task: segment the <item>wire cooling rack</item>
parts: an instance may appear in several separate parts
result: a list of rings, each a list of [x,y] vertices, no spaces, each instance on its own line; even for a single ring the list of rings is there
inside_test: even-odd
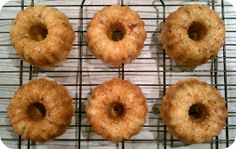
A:
[[[236,27],[236,13],[232,11],[232,6],[222,0],[218,1],[194,1],[148,0],[144,1],[140,0],[103,1],[87,0],[15,0],[9,2],[4,6],[0,15],[0,135],[4,143],[11,148],[26,149],[79,149],[77,148],[86,149],[98,148],[105,149],[111,148],[122,149],[141,149],[145,148],[152,149],[173,148],[177,147],[186,149],[189,148],[198,148],[223,149],[232,143],[236,134],[236,109],[236,69],[236,41],[235,37]],[[195,144],[193,145],[185,144],[178,139],[169,134],[166,127],[160,121],[158,108],[167,87],[177,81],[190,77],[194,77],[206,81],[216,87],[225,99],[227,103],[229,113],[226,125],[219,136],[214,138],[210,143]],[[73,102],[76,109],[73,119],[66,133],[52,141],[44,143],[39,143],[23,140],[13,132],[12,127],[8,124],[7,109],[9,101],[14,93],[20,85],[38,77],[46,77],[51,78],[65,85],[73,98]],[[216,10],[225,22],[226,30],[226,34],[225,43],[221,49],[217,57],[205,64],[196,68],[195,70],[190,70],[176,66],[174,62],[170,60],[162,49],[159,38],[162,22],[164,22],[169,13],[186,4],[194,4],[196,3],[209,6],[212,9]],[[76,39],[73,45],[73,51],[66,61],[59,64],[55,67],[39,69],[20,60],[10,42],[9,32],[11,27],[11,22],[19,11],[34,5],[45,5],[57,8],[68,16],[71,23],[76,34]],[[93,132],[88,122],[84,111],[89,93],[94,87],[114,77],[119,77],[123,79],[128,79],[141,87],[147,99],[149,110],[147,120],[141,132],[130,140],[115,144],[108,141],[104,140]],[[104,64],[93,56],[88,49],[86,37],[87,25],[95,12],[104,6],[108,6],[113,4],[127,5],[132,9],[138,12],[145,23],[145,28],[148,34],[141,56],[130,64],[123,65],[119,68],[115,68]]]

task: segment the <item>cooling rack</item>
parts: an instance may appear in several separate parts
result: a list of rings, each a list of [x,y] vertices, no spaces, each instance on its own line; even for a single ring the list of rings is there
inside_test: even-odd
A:
[[[187,149],[199,148],[222,149],[229,146],[233,141],[236,134],[236,109],[236,69],[236,41],[235,37],[236,27],[236,13],[232,10],[232,6],[227,3],[223,0],[201,0],[197,1],[183,0],[176,1],[166,0],[148,0],[144,1],[140,0],[112,0],[106,1],[84,0],[14,0],[9,2],[4,6],[0,15],[0,135],[4,143],[11,148],[26,149],[85,149],[99,148],[104,149],[113,148],[118,149],[141,149],[145,148],[152,149],[182,148]],[[210,143],[194,144],[195,145],[185,144],[178,139],[169,134],[166,127],[161,123],[158,108],[167,87],[177,81],[189,77],[193,77],[207,82],[217,88],[226,101],[229,113],[226,125],[219,136],[214,138]],[[76,110],[72,121],[66,133],[52,141],[44,143],[39,143],[23,140],[13,132],[12,127],[8,124],[7,107],[10,99],[18,87],[32,79],[39,77],[45,77],[54,79],[64,85],[68,88]],[[226,30],[226,34],[225,43],[216,57],[208,63],[191,70],[178,66],[165,54],[159,41],[159,37],[162,25],[169,13],[186,4],[194,4],[196,3],[208,6],[212,9],[216,10],[225,22]],[[71,23],[76,34],[76,38],[73,44],[73,49],[71,54],[66,61],[59,64],[55,67],[39,69],[20,60],[10,42],[9,33],[12,21],[18,12],[32,5],[45,5],[57,8],[68,16]],[[128,79],[141,87],[147,99],[149,110],[147,120],[141,132],[130,140],[124,141],[117,144],[104,140],[93,132],[87,120],[84,108],[86,106],[87,98],[91,90],[96,86],[114,77],[119,77],[123,79]],[[104,64],[93,56],[88,49],[86,37],[87,25],[95,12],[105,6],[113,4],[127,5],[132,9],[138,12],[145,23],[145,28],[148,34],[141,56],[130,64],[123,65],[119,68],[115,68]]]

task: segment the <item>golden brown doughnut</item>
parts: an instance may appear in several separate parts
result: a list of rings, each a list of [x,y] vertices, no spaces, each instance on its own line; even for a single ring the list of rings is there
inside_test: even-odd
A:
[[[55,8],[48,7],[44,6],[36,6],[32,7],[29,7],[22,11],[17,14],[16,19],[12,21],[11,37],[12,43],[19,55],[21,59],[26,61],[39,67],[51,66],[56,64],[61,61],[66,59],[70,52],[72,48],[72,43],[75,37],[72,27],[67,18],[64,14]]]
[[[126,139],[130,139],[132,135],[137,134],[141,129],[145,121],[146,117],[148,111],[145,98],[141,90],[138,86],[134,85],[129,81],[125,81],[120,79],[113,79],[113,80],[105,82],[97,87],[93,90],[91,95],[88,100],[88,104],[86,108],[86,112],[88,117],[88,119],[91,124],[93,130],[100,135],[101,135],[106,139],[111,140],[114,142],[118,142]]]
[[[186,80],[180,81],[173,85],[168,88],[160,106],[160,114],[163,122],[167,127],[169,132],[182,140],[187,142],[198,143],[207,141],[211,141],[211,139],[219,134],[224,126],[227,116],[227,109],[225,105],[225,102],[219,92],[213,87],[209,85],[205,82],[199,81],[195,79],[188,79]]]
[[[74,112],[74,108],[72,104],[72,99],[67,90],[63,85],[58,85],[55,81],[51,81],[44,79],[36,79],[38,80],[33,80],[28,83],[23,85],[17,90],[15,94],[12,98],[9,104],[8,111],[9,120],[16,134],[21,135],[23,139],[35,141],[41,141],[39,142],[50,140],[56,137],[61,135],[65,132],[67,127],[70,123]]]
[[[144,28],[144,22],[140,18],[137,12],[133,11],[127,6],[112,5],[114,6],[105,7],[101,10],[95,13],[93,19],[89,22],[88,27],[87,35],[88,41],[88,46],[95,57],[101,59],[104,63],[111,64],[115,66],[119,66],[123,63],[130,63],[132,59],[136,58],[141,54],[141,50],[144,46],[144,42],[147,35]]]
[[[221,19],[216,11],[212,10],[206,6],[194,5],[189,6],[184,6],[180,7],[177,11],[171,13],[164,24],[162,31],[160,36],[163,47],[166,51],[170,58],[175,60],[177,64],[187,66],[193,68],[199,65],[206,63],[208,60],[213,58],[218,52],[220,48],[224,42],[225,32],[224,23],[222,19]]]

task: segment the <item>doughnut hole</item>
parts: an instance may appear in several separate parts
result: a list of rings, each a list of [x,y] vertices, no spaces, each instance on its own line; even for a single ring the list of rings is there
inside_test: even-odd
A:
[[[112,103],[110,107],[112,107],[108,110],[111,112],[109,112],[112,118],[113,116],[113,118],[122,117],[123,116],[125,112],[125,108],[123,104],[118,102],[113,102],[115,103]]]
[[[204,25],[201,23],[197,22],[193,22],[190,26],[188,30],[189,39],[190,37],[191,39],[196,41],[200,40],[204,38],[207,32],[207,30],[205,26],[206,25]]]
[[[36,41],[40,41],[45,39],[48,33],[47,27],[45,25],[38,23],[40,24],[36,24],[32,26],[31,27],[29,31],[29,32],[31,39],[35,40]]]
[[[204,104],[198,103],[197,104],[193,104],[189,109],[188,113],[191,118],[191,119],[196,120],[197,120],[201,121],[205,119],[208,114],[207,108],[206,108]]]
[[[28,107],[27,112],[28,115],[31,120],[36,121],[42,120],[45,116],[46,114],[46,110],[44,105],[40,103],[34,103],[32,104]]]
[[[109,28],[107,33],[109,38],[114,41],[116,41],[114,42],[118,41],[122,40],[125,34],[125,29],[122,24],[118,23],[114,23],[116,24],[111,24],[111,26]]]

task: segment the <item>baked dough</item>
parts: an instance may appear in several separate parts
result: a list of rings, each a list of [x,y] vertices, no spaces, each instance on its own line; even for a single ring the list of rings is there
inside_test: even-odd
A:
[[[163,47],[166,51],[170,58],[175,60],[178,65],[188,66],[186,67],[194,68],[199,65],[206,63],[208,60],[213,58],[218,52],[220,48],[224,43],[225,32],[224,23],[222,19],[221,19],[216,11],[212,10],[206,6],[194,5],[189,6],[184,6],[180,7],[177,11],[171,13],[164,24],[160,37]]]
[[[95,57],[100,59],[107,64],[111,64],[115,66],[119,66],[123,63],[130,63],[132,59],[136,58],[140,55],[141,51],[144,46],[144,42],[147,36],[144,27],[144,22],[140,18],[137,12],[133,11],[127,6],[112,5],[114,6],[106,6],[101,10],[95,13],[93,19],[89,22],[88,27],[87,35],[88,41],[88,46]]]
[[[15,48],[21,59],[39,67],[53,66],[59,62],[66,59],[70,52],[72,48],[72,43],[75,37],[72,27],[67,18],[62,12],[55,8],[43,6],[35,6],[33,7],[29,7],[22,11],[17,14],[16,19],[12,23],[12,27],[10,32],[11,38],[12,43]]]
[[[88,119],[91,124],[93,130],[97,133],[101,135],[106,139],[111,140],[114,142],[119,142],[123,140],[127,140],[140,131],[145,121],[146,117],[148,111],[145,98],[141,90],[138,86],[134,85],[129,81],[125,81],[120,79],[113,79],[113,80],[105,82],[97,87],[93,90],[91,95],[88,100],[88,104],[86,108],[86,112],[88,117]]]
[[[26,140],[38,141],[40,142],[50,140],[56,137],[61,135],[65,132],[67,127],[70,123],[74,112],[74,108],[72,104],[72,99],[67,90],[63,85],[58,85],[55,81],[51,81],[44,79],[36,79],[38,80],[33,80],[28,83],[23,85],[17,90],[15,94],[12,98],[9,104],[8,111],[9,120],[16,134],[21,135],[22,138]]]
[[[160,106],[160,115],[164,124],[167,126],[169,132],[184,141],[194,143],[198,143],[207,141],[211,141],[213,137],[218,136],[225,124],[227,116],[227,109],[225,105],[225,102],[219,92],[213,87],[204,82],[194,79],[188,79],[186,80],[180,81],[173,85],[168,88]]]

